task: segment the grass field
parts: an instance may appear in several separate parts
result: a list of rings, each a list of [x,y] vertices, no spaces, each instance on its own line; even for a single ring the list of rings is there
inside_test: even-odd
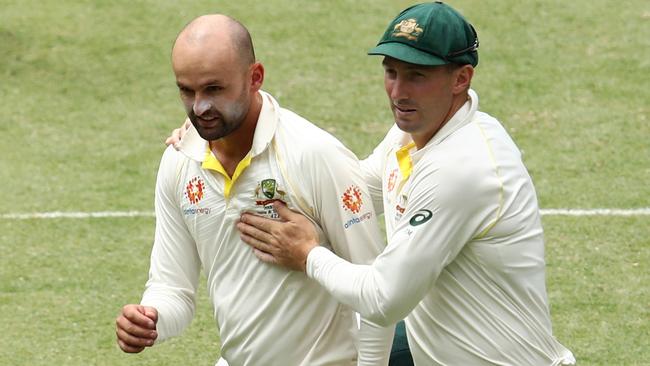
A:
[[[335,134],[363,158],[392,124],[383,89],[380,59],[364,54],[378,39],[390,19],[411,2],[382,0],[284,1],[177,1],[0,0],[0,183],[0,215],[57,211],[152,211],[155,172],[163,149],[162,138],[184,118],[169,62],[170,47],[180,27],[199,14],[220,11],[238,18],[251,29],[258,57],[266,67],[265,88],[283,104]],[[450,0],[476,27],[481,41],[480,61],[473,86],[480,96],[482,109],[502,120],[523,152],[543,208],[637,208],[650,207],[650,2],[638,0],[617,3],[601,0],[500,1]],[[219,337],[203,287],[195,320],[185,335],[133,356],[120,353],[114,342],[114,319],[122,304],[139,301],[147,273],[154,218],[133,218],[0,220],[0,365],[212,365],[219,355]],[[650,365],[650,216],[622,217],[584,217],[544,216],[547,245],[547,278],[555,335],[577,355],[579,365]]]

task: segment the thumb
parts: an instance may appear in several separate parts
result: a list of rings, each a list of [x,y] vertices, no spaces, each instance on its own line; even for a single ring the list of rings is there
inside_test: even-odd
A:
[[[289,209],[285,203],[281,201],[274,201],[273,206],[275,210],[283,221],[291,221],[295,217],[296,213]]]
[[[150,319],[155,323],[157,323],[158,317],[158,313],[156,309],[152,307],[146,306],[144,308],[144,315],[148,317]]]

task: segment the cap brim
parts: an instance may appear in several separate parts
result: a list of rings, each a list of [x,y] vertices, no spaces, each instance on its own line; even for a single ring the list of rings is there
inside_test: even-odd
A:
[[[398,42],[386,42],[376,46],[368,52],[368,55],[379,55],[388,56],[405,62],[419,65],[434,66],[444,65],[450,63],[439,57],[417,49],[409,45]]]

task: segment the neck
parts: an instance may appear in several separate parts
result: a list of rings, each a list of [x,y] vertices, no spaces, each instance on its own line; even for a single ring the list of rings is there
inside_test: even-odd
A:
[[[412,139],[415,143],[418,150],[424,147],[446,124],[467,101],[470,98],[468,93],[466,92],[460,94],[453,97],[452,102],[448,111],[443,120],[435,130],[427,133],[421,134],[414,133],[410,135]]]
[[[231,177],[237,165],[248,153],[251,149],[258,119],[261,112],[262,102],[262,97],[260,93],[256,93],[252,99],[250,107],[241,125],[234,131],[230,134],[217,140],[209,141],[211,150],[222,164]]]

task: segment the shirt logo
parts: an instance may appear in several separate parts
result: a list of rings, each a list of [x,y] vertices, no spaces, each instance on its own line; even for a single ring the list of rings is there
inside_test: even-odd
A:
[[[286,194],[286,192],[280,188],[275,179],[264,179],[258,183],[254,193],[254,197],[258,200],[256,203],[258,205],[263,205],[278,199],[283,201]]]
[[[397,179],[397,177],[398,169],[394,169],[390,174],[388,178],[387,187],[388,192],[390,192],[394,189]]]
[[[276,181],[273,179],[266,179],[261,181],[260,185],[262,193],[268,198],[271,199],[274,197],[276,188]]]
[[[185,188],[185,196],[191,204],[198,204],[204,196],[204,191],[205,185],[202,179],[198,176],[191,179],[187,184]]]
[[[257,186],[254,191],[255,207],[253,211],[258,215],[273,219],[279,219],[279,214],[274,210],[273,203],[276,201],[286,202],[285,197],[287,193],[281,189],[277,181],[269,178],[258,182]]]
[[[431,211],[426,209],[424,209],[417,211],[411,218],[409,222],[410,226],[418,226],[422,224],[423,224],[431,219],[433,215]]]
[[[353,185],[347,188],[347,189],[341,197],[342,202],[345,209],[350,211],[355,214],[359,213],[363,204],[360,188],[355,185]]]
[[[401,196],[400,194],[399,202],[396,204],[395,209],[395,217],[394,221],[396,222],[400,220],[406,209],[407,202],[407,198],[408,199],[406,195],[402,194]]]
[[[423,31],[423,30],[419,25],[415,19],[411,18],[409,19],[403,20],[399,23],[394,26],[394,30],[392,34],[393,37],[404,37],[412,41],[417,40],[419,36]]]

